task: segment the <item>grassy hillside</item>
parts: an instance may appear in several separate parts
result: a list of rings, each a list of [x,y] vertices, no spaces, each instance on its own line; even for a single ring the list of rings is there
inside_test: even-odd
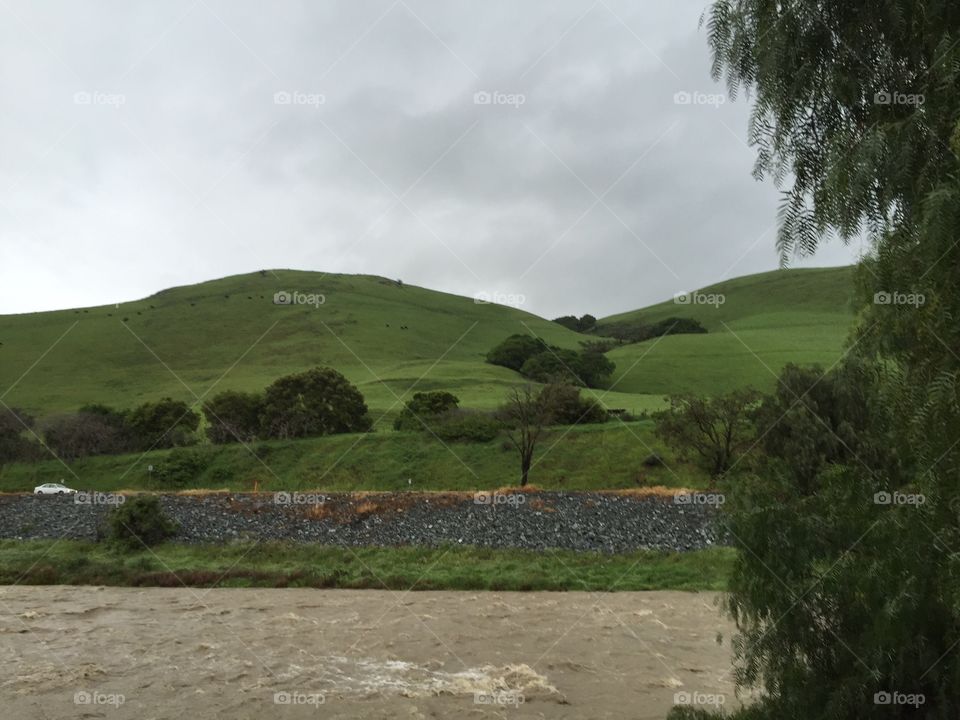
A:
[[[855,318],[852,306],[852,267],[781,270],[738,278],[703,288],[701,294],[723,294],[725,302],[719,305],[678,304],[672,300],[639,310],[603,318],[599,324],[636,321],[651,323],[671,317],[691,317],[700,321],[709,334],[670,336],[622,347],[608,353],[618,368],[611,383],[619,393],[658,393],[689,392],[713,394],[744,386],[767,390],[774,386],[775,374],[788,362],[830,366],[841,357],[846,339]]]
[[[388,433],[342,435],[289,441],[257,442],[255,452],[238,444],[198,447],[207,459],[207,466],[188,487],[243,491],[296,490],[356,491],[361,490],[460,490],[493,489],[518,483],[519,465],[516,452],[501,440],[475,444],[451,443],[445,446],[425,433]],[[554,428],[543,440],[536,454],[530,482],[547,490],[589,490],[661,485],[669,487],[704,487],[709,479],[703,471],[678,459],[653,436],[651,420],[638,422]],[[0,467],[0,492],[28,491],[40,483],[63,481],[75,489],[107,491],[126,489],[161,489],[147,469],[160,464],[169,452],[155,450],[147,454],[90,457],[73,462],[69,470],[54,459],[32,464],[15,463]],[[652,450],[664,457],[669,467],[645,468],[642,463]]]
[[[485,352],[511,333],[532,333],[558,346],[576,348],[585,337],[532,314],[504,306],[475,303],[472,299],[405,285],[380,277],[282,270],[238,276],[167,290],[144,300],[108,306],[0,317],[0,386],[5,404],[24,407],[41,416],[72,410],[94,400],[125,409],[167,395],[188,401],[224,390],[260,390],[279,376],[318,365],[334,366],[360,387],[382,430],[413,391],[441,389],[457,394],[465,407],[491,408],[500,403],[507,388],[523,380],[514,372],[484,363]],[[709,334],[674,336],[618,348],[609,355],[618,364],[611,393],[600,392],[606,405],[638,412],[662,406],[664,393],[688,391],[710,394],[741,386],[772,387],[774,373],[787,362],[832,364],[839,356],[853,318],[850,306],[851,267],[778,271],[729,280],[701,290],[725,295],[721,306],[666,303],[602,319],[601,323],[628,321],[652,322],[673,316],[694,317],[710,330]],[[282,290],[323,294],[322,305],[274,305],[273,294]]]
[[[520,381],[516,373],[484,363],[485,352],[509,334],[532,332],[557,345],[577,348],[579,336],[552,322],[506,306],[474,303],[472,299],[404,285],[383,278],[282,270],[243,275],[167,290],[141,301],[91,308],[0,317],[0,387],[6,389],[27,373],[3,399],[7,404],[21,406],[42,415],[71,410],[93,400],[124,408],[167,395],[188,401],[209,391],[262,389],[277,377],[318,365],[332,365],[361,387],[375,416],[399,407],[396,400],[417,383],[415,390],[445,389],[456,393],[467,407],[491,407],[499,403],[507,386]],[[318,307],[274,305],[273,293],[283,290],[324,294],[325,302]],[[657,404],[658,398],[610,397],[611,405],[639,410]]]

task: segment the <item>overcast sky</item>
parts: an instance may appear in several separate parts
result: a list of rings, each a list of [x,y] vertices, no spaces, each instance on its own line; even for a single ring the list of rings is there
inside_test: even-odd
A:
[[[525,309],[545,316],[589,312],[598,316],[645,305],[718,280],[775,268],[777,189],[750,176],[755,152],[746,145],[748,100],[731,101],[710,78],[705,32],[697,24],[706,2],[640,3],[616,0],[564,2],[377,0],[333,2],[32,2],[0,3],[0,313],[73,307],[136,299],[165,288],[269,267],[376,274],[467,296],[481,293],[523,296]],[[851,263],[860,251],[833,241],[806,265]]]

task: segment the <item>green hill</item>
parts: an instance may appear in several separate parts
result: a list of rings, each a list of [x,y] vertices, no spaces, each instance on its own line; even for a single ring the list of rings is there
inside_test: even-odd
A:
[[[818,363],[828,368],[842,356],[845,341],[855,318],[852,301],[853,267],[828,268],[780,270],[732,279],[701,289],[697,294],[723,296],[723,304],[680,304],[672,300],[638,310],[602,318],[598,324],[633,322],[651,323],[671,317],[688,317],[698,319],[709,333],[669,336],[615,349],[607,355],[618,365],[612,384],[619,393],[660,393],[689,392],[712,394],[747,385],[768,391],[775,383],[775,374],[788,362],[807,364]]]
[[[368,276],[282,270],[242,275],[166,290],[143,300],[116,305],[0,317],[0,391],[4,402],[43,415],[75,410],[86,402],[102,402],[122,409],[167,395],[188,401],[224,390],[260,390],[282,375],[319,365],[334,366],[360,387],[375,417],[390,418],[413,391],[441,389],[457,393],[465,407],[490,408],[498,404],[509,386],[523,381],[517,373],[484,363],[485,352],[511,333],[533,333],[551,343],[572,349],[587,338],[528,312]],[[629,321],[653,322],[675,316],[696,318],[709,330],[709,334],[673,336],[620,347],[609,354],[618,366],[604,404],[637,412],[661,406],[663,394],[686,390],[710,394],[739,386],[772,387],[774,372],[787,362],[831,364],[839,357],[853,317],[850,304],[852,268],[785,270],[737,278],[701,290],[725,295],[720,306],[668,302],[602,319],[600,324]],[[273,294],[284,290],[324,295],[320,305],[274,305]]]
[[[261,389],[280,376],[318,365],[332,365],[360,387],[375,417],[399,410],[398,398],[419,390],[442,389],[457,393],[465,407],[491,408],[501,401],[507,387],[522,380],[516,373],[484,363],[485,352],[511,333],[534,333],[552,344],[576,348],[581,336],[542,318],[507,306],[475,303],[472,299],[401,284],[379,277],[282,270],[236,276],[167,290],[140,301],[74,310],[0,316],[0,387],[4,403],[44,415],[73,410],[90,401],[124,408],[167,395],[192,402],[209,391]],[[273,304],[274,293],[284,290],[323,294],[325,301],[317,306]],[[638,410],[659,404],[659,397],[621,397],[615,392],[608,400],[614,405]]]

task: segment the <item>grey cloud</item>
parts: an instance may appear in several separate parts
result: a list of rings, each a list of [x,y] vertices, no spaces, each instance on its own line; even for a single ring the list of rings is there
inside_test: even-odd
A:
[[[297,267],[334,272],[371,272],[467,296],[480,291],[524,294],[530,310],[547,316],[588,311],[597,315],[630,309],[709,282],[775,267],[776,190],[749,177],[754,154],[745,144],[748,103],[676,104],[676,92],[725,93],[709,79],[705,33],[697,29],[702,3],[657,4],[566,2],[543,5],[427,1],[339,3],[174,2],[157,5],[80,6],[66,2],[40,6],[21,0],[0,9],[0,90],[11,102],[0,120],[0,280],[0,312],[17,312],[133,299],[172,285],[269,267]],[[522,94],[519,106],[474,104],[478,90]],[[855,250],[831,244],[813,262],[836,265],[853,260]],[[277,92],[298,93],[302,102],[276,103]],[[77,104],[77,92],[92,94],[89,103]]]

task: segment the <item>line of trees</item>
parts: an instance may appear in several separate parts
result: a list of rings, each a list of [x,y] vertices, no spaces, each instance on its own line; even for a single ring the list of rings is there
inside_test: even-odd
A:
[[[175,448],[193,445],[199,441],[200,414],[184,401],[164,398],[157,401],[146,402],[129,410],[115,409],[102,404],[87,404],[74,413],[58,415],[38,424],[32,416],[20,410],[0,409],[0,462],[31,461],[45,457],[44,445],[66,462],[89,456]],[[259,439],[282,439],[368,431],[373,427],[363,396],[342,374],[330,368],[316,368],[280,378],[260,393],[225,391],[199,404],[206,421],[205,432],[211,443],[248,442]]]
[[[594,346],[585,347],[578,351],[549,345],[541,339],[530,335],[513,334],[487,352],[486,362],[516,371],[528,379],[540,383],[560,382],[593,388],[602,386],[615,370],[615,364]]]
[[[363,396],[344,376],[331,368],[318,368],[277,379],[261,393],[224,391],[201,403],[207,439],[214,444],[309,437],[372,430],[372,423]],[[536,447],[551,425],[568,425],[607,422],[609,414],[598,401],[581,396],[581,387],[557,378],[542,386],[527,385],[510,390],[501,406],[491,412],[463,409],[457,396],[443,391],[414,393],[394,422],[395,430],[424,432],[443,442],[488,442],[503,434],[519,454],[521,485],[527,485]],[[184,401],[165,398],[123,412],[101,404],[88,404],[75,413],[56,416],[32,431],[61,460],[71,461],[88,456],[173,448],[171,455],[157,466],[157,477],[169,486],[183,486],[202,471],[205,459],[189,446],[197,444],[200,415]],[[41,459],[47,454],[41,442],[29,439],[23,431],[36,427],[35,419],[21,411],[0,412],[0,461],[23,461]]]

